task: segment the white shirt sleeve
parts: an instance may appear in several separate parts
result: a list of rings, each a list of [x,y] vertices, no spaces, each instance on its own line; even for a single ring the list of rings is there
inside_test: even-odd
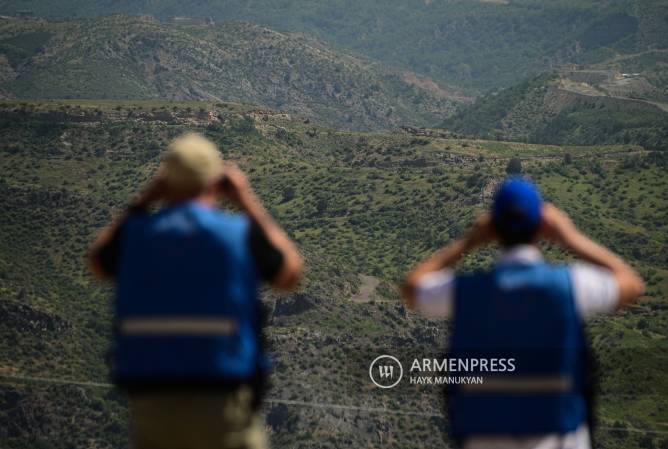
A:
[[[581,317],[585,319],[594,315],[613,312],[617,307],[619,299],[619,289],[616,280],[611,272],[604,268],[590,264],[578,263],[570,267],[571,277],[576,308]]]
[[[425,315],[432,318],[441,317],[445,318],[451,316],[453,309],[455,276],[453,270],[443,270],[435,272],[429,273],[423,276],[416,288],[416,301],[417,309]]]

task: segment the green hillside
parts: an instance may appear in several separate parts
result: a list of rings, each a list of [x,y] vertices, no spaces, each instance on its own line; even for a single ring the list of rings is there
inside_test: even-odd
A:
[[[0,97],[35,99],[49,98],[64,99],[70,98],[207,100],[247,102],[286,110],[305,118],[350,129],[388,128],[407,123],[422,125],[434,124],[453,111],[455,95],[413,73],[393,71],[375,62],[332,50],[318,41],[298,34],[282,33],[267,28],[245,23],[226,22],[214,25],[189,25],[165,24],[139,17],[115,16],[101,19],[64,22],[0,19]]]
[[[305,31],[346,49],[432,77],[439,83],[452,84],[478,91],[509,86],[564,63],[592,64],[621,55],[633,54],[653,48],[668,48],[665,28],[668,23],[668,10],[663,0],[552,0],[548,2],[540,0],[335,0],[314,2],[305,0],[232,0],[228,1],[126,0],[92,2],[85,0],[1,0],[0,14],[13,14],[19,11],[30,11],[39,16],[53,18],[91,17],[116,13],[150,14],[164,21],[174,16],[187,16],[204,19],[249,21],[292,31]]]
[[[127,403],[113,390],[97,385],[71,385],[28,380],[24,376],[106,382],[110,331],[109,288],[93,283],[83,268],[82,255],[97,229],[126,204],[129,195],[148,180],[158,164],[158,155],[170,139],[187,129],[203,132],[218,143],[227,159],[239,162],[276,218],[298,242],[309,265],[305,283],[297,293],[284,297],[266,294],[269,345],[276,359],[273,387],[265,411],[274,448],[400,447],[409,448],[441,447],[446,424],[440,415],[440,390],[408,386],[388,391],[374,388],[366,376],[371,357],[384,353],[437,355],[447,337],[448,323],[424,320],[403,310],[393,285],[413,263],[457,235],[485,208],[510,159],[520,157],[523,170],[541,186],[547,198],[569,212],[580,227],[630,260],[648,282],[648,294],[625,313],[596,319],[588,327],[601,362],[600,428],[596,433],[600,448],[665,448],[666,403],[665,359],[668,322],[668,185],[665,155],[634,145],[600,146],[553,146],[452,138],[436,129],[390,133],[358,133],[325,128],[266,109],[220,102],[110,101],[71,101],[67,102],[4,102],[0,108],[0,291],[0,448],[120,448],[126,446]],[[492,249],[465,259],[466,270],[490,264],[496,251]],[[550,258],[561,256],[554,248],[545,248]]]
[[[477,99],[474,104],[464,107],[455,115],[445,120],[442,126],[453,131],[485,138],[556,144],[639,144],[651,149],[662,150],[668,149],[668,103],[640,98],[628,92],[624,98],[621,93],[607,91],[626,86],[620,82],[598,83],[594,79],[608,77],[608,72],[589,70],[539,76],[516,86],[488,94]],[[622,77],[621,82],[629,81]]]

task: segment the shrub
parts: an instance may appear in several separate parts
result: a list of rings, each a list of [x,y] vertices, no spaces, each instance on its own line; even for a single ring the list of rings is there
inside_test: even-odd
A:
[[[506,167],[506,173],[509,175],[514,175],[521,174],[522,172],[522,164],[520,159],[518,158],[512,158],[508,163]]]

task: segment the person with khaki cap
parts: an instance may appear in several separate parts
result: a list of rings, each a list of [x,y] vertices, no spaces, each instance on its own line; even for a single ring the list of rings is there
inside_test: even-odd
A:
[[[240,448],[259,449],[267,446],[265,431],[258,413],[268,369],[268,361],[262,345],[262,308],[259,298],[260,281],[267,281],[275,288],[287,291],[295,288],[301,276],[303,262],[293,243],[272,219],[253,192],[244,174],[234,166],[225,164],[215,144],[201,135],[189,133],[175,139],[164,154],[158,173],[148,188],[131,203],[123,217],[103,231],[91,248],[88,258],[90,270],[98,278],[115,280],[116,351],[113,376],[116,384],[128,393],[132,409],[133,445],[136,449],[225,449]],[[231,213],[215,207],[221,197],[238,207],[242,213]],[[152,214],[149,208],[160,201],[164,206]]]

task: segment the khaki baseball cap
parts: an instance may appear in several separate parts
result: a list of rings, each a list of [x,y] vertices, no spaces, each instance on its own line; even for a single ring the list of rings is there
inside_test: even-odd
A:
[[[173,140],[163,154],[162,161],[162,170],[165,181],[171,188],[182,192],[198,191],[213,183],[220,177],[223,165],[223,158],[217,147],[212,141],[197,133],[186,133]]]

